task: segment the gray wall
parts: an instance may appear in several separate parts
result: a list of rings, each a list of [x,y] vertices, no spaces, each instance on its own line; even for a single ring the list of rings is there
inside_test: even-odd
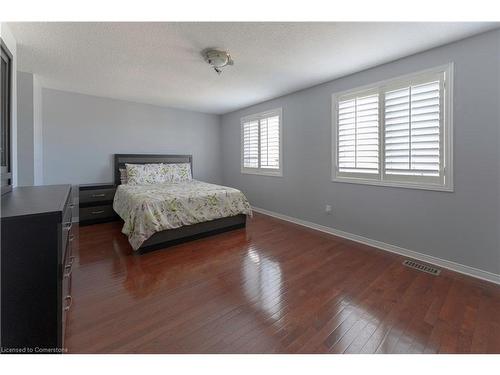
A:
[[[33,74],[17,71],[17,107],[18,115],[17,135],[18,181],[18,186],[29,186],[34,184],[34,125]]]
[[[500,273],[499,239],[499,163],[500,153],[499,118],[500,88],[498,77],[500,73],[500,31],[497,30],[425,52],[222,116],[222,149],[223,183],[240,189],[246,193],[252,205],[430,255],[496,273]],[[451,61],[455,62],[454,119],[454,165],[455,192],[451,193],[331,182],[331,93],[445,64]],[[283,178],[240,174],[240,117],[277,107],[283,107],[284,157],[284,174]],[[333,215],[326,215],[323,208],[327,204],[333,204]]]
[[[221,182],[220,153],[220,120],[218,116],[85,95],[42,88],[42,105],[43,184],[71,183],[75,185],[89,183],[113,181],[113,153],[150,153],[193,154],[194,178],[210,182]]]
[[[35,74],[33,77],[33,127],[34,147],[33,151],[34,161],[34,185],[43,185],[43,160],[42,129],[43,125],[42,120],[42,88],[38,78]]]

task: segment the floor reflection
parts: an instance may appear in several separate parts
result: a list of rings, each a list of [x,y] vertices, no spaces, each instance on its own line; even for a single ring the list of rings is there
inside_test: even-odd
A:
[[[252,302],[256,308],[268,315],[271,319],[278,320],[280,316],[282,305],[282,301],[281,297],[282,291],[282,272],[279,263],[268,258],[259,253],[258,249],[254,247],[250,247],[245,256],[242,265],[242,273],[244,280],[244,291],[246,298]]]
[[[139,256],[132,254],[124,254],[120,241],[113,240],[114,255],[113,260],[113,272],[117,275],[125,275],[123,282],[124,287],[134,299],[141,299],[151,295],[156,290],[160,287],[161,282],[164,277],[166,272],[160,272],[156,269],[154,269]]]

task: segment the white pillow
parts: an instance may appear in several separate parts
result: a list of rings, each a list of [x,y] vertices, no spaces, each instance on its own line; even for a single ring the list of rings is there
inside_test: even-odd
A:
[[[191,169],[189,163],[171,164],[165,164],[162,163],[158,164],[125,164],[127,176],[127,183],[131,185],[145,185],[167,183],[172,182],[177,183],[192,180]]]

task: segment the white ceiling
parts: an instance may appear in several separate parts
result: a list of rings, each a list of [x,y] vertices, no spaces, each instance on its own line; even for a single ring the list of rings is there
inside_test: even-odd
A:
[[[39,74],[42,86],[62,90],[218,114],[234,110],[412,54],[500,26],[500,23],[71,23],[8,23],[18,43],[19,70]],[[229,50],[235,62],[234,66],[226,68],[220,77],[204,61],[199,52],[207,47],[219,47]]]

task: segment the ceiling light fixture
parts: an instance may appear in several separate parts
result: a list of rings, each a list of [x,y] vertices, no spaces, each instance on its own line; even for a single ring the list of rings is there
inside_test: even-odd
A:
[[[229,53],[226,51],[213,48],[208,48],[202,51],[202,55],[207,63],[211,65],[216,72],[220,75],[222,72],[222,68],[229,65],[234,65],[234,62],[231,57]]]

